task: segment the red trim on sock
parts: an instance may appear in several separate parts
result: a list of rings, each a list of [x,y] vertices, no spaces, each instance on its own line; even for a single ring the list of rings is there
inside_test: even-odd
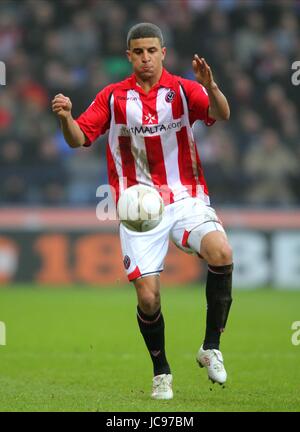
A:
[[[212,273],[221,275],[221,274],[223,275],[232,273],[233,265],[217,266],[210,266],[208,263],[208,270]],[[232,267],[231,268],[229,272],[226,268],[228,267]],[[217,271],[215,270],[220,270],[223,269],[223,271]],[[225,269],[225,272],[224,270]]]
[[[161,315],[161,311],[158,316],[155,320],[149,321],[150,320],[145,320],[142,318],[141,317],[138,312],[137,313],[139,320],[145,324],[146,324],[150,325],[156,323],[160,317]]]
[[[209,267],[211,266],[208,266],[208,270],[212,273],[217,274],[226,274],[223,272],[218,272],[214,271]]]

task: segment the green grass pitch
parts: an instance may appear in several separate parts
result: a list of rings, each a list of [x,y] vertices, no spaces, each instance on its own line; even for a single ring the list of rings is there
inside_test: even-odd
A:
[[[195,361],[195,354],[202,340],[205,320],[205,292],[200,287],[162,288],[162,301],[166,327],[166,348],[174,379],[174,399],[170,401],[154,401],[150,399],[152,367],[137,326],[135,312],[136,300],[133,286],[127,285],[119,288],[110,287],[95,289],[89,287],[67,288],[55,287],[49,289],[38,286],[13,286],[0,288],[0,320],[6,324],[6,346],[0,346],[0,411],[150,411],[159,412],[184,411],[300,411],[300,347],[292,344],[292,323],[300,320],[300,291],[278,291],[266,288],[252,291],[235,291],[231,313],[221,346],[228,374],[228,382],[225,389],[208,381],[206,370],[199,368]]]

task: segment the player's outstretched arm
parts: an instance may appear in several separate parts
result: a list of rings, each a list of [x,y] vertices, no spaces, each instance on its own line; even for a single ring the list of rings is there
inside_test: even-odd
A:
[[[209,112],[209,116],[217,120],[228,120],[230,116],[230,109],[226,98],[222,92],[219,89],[216,83],[215,83],[211,69],[206,62],[204,58],[201,58],[196,54],[193,59],[192,64],[195,76],[197,81],[206,88],[209,98],[210,103]]]
[[[70,99],[62,94],[57,94],[52,101],[52,110],[59,118],[63,134],[66,141],[70,147],[77,147],[81,146],[85,143],[86,139],[84,134],[77,123],[75,121],[72,116],[71,109],[72,111],[72,104]]]

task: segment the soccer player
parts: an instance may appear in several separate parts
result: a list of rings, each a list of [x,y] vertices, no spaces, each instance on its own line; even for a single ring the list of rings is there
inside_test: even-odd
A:
[[[116,194],[116,202],[125,188],[140,183],[159,189],[165,203],[165,211],[162,221],[152,230],[145,232],[134,232],[120,224],[120,236],[125,268],[129,279],[135,286],[138,300],[137,319],[139,327],[152,360],[154,373],[152,395],[153,399],[171,399],[173,395],[171,370],[165,352],[164,321],[160,300],[160,273],[163,269],[164,260],[168,247],[169,238],[184,252],[196,254],[208,263],[208,271],[206,288],[207,310],[206,329],[204,341],[196,355],[196,359],[200,366],[207,369],[209,379],[223,385],[227,377],[219,347],[221,334],[224,330],[231,305],[232,271],[232,252],[223,227],[213,208],[209,204],[209,196],[196,146],[193,137],[192,124],[199,119],[209,126],[217,120],[229,120],[230,112],[227,101],[214,80],[212,72],[204,58],[194,55],[192,65],[196,80],[192,81],[171,74],[162,66],[166,53],[161,31],[155,24],[141,22],[130,29],[127,38],[127,56],[134,73],[123,81],[109,85],[102,89],[88,108],[75,120],[71,115],[72,105],[70,99],[62,94],[56,95],[52,102],[52,111],[58,115],[65,139],[71,147],[88,146],[109,129],[107,149],[108,174],[109,182]]]

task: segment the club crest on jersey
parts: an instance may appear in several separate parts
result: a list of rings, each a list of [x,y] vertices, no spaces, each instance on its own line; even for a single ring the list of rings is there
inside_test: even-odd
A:
[[[130,267],[131,261],[129,256],[127,255],[126,254],[123,261],[124,265],[124,266],[126,270]]]
[[[176,94],[177,93],[173,90],[169,90],[165,97],[166,102],[171,103],[173,100]]]

